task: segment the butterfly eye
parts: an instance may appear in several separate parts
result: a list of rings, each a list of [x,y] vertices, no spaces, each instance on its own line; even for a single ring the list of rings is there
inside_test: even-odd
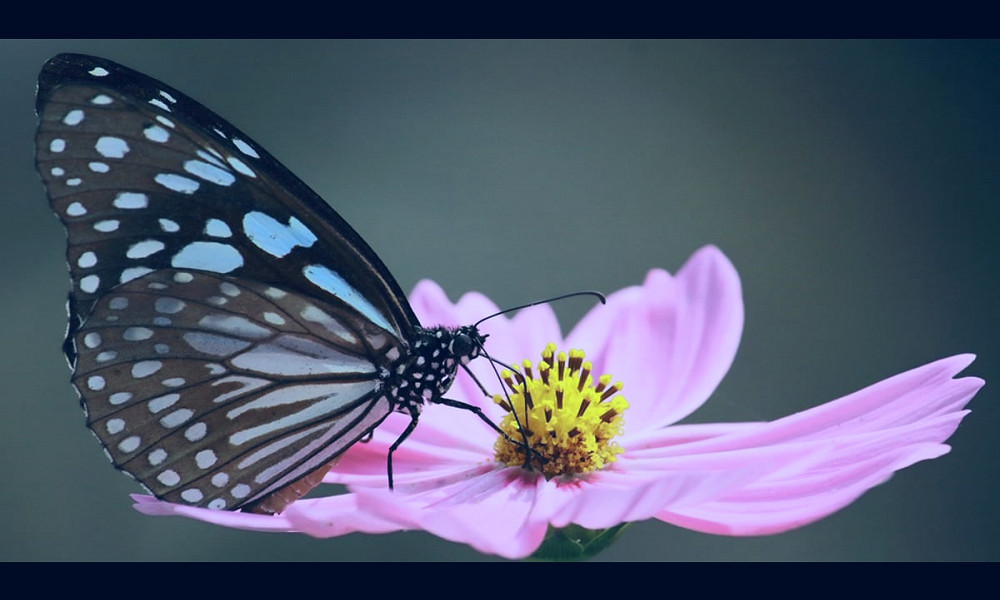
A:
[[[459,330],[454,336],[449,349],[454,356],[461,357],[463,363],[468,363],[470,359],[478,355],[478,347],[473,341],[471,336]]]

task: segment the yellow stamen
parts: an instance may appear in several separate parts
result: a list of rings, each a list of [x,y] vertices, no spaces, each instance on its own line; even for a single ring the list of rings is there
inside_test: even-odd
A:
[[[576,349],[556,354],[556,346],[550,342],[542,353],[542,361],[534,365],[526,359],[516,371],[503,370],[501,377],[511,392],[509,396],[495,395],[493,400],[507,412],[500,426],[514,443],[500,436],[495,444],[496,460],[510,466],[529,466],[542,472],[546,478],[587,473],[603,468],[624,450],[612,439],[622,433],[624,424],[623,414],[628,405],[624,397],[618,395],[623,386],[621,382],[612,382],[610,375],[603,375],[595,382],[591,374],[593,364],[584,361],[584,352]],[[530,461],[525,460],[525,440],[530,450]]]

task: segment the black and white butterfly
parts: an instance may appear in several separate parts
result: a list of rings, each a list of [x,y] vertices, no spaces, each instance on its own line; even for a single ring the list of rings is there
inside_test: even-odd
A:
[[[53,209],[68,231],[68,259],[72,286],[68,302],[69,326],[64,347],[88,422],[116,467],[132,476],[161,499],[201,507],[278,512],[318,483],[332,461],[396,410],[411,416],[410,426],[393,448],[413,429],[425,401],[478,409],[444,398],[459,368],[482,353],[483,336],[472,326],[455,329],[422,327],[393,276],[365,241],[320,197],[245,134],[198,103],[165,84],[106,59],[64,53],[47,61],[38,79],[36,161]]]

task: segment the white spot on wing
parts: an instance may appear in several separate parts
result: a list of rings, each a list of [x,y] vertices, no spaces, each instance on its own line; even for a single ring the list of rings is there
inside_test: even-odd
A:
[[[150,412],[154,414],[158,413],[174,405],[180,399],[180,394],[174,393],[151,399],[146,406]]]
[[[238,337],[252,339],[263,339],[271,335],[271,331],[264,327],[260,326],[241,316],[223,315],[206,315],[199,320],[199,326],[205,329],[211,330]]]
[[[162,218],[158,220],[163,231],[169,233],[173,233],[178,232],[180,228],[178,223],[169,219]]]
[[[88,348],[93,349],[98,347],[102,344],[102,339],[99,333],[95,332],[88,332],[84,337],[84,345]]]
[[[169,469],[160,473],[156,478],[163,484],[169,486],[173,486],[180,482],[180,476],[174,471]]]
[[[207,432],[207,427],[205,423],[199,422],[187,428],[184,433],[184,437],[189,441],[194,442],[204,438]]]
[[[325,374],[343,374],[347,373],[372,374],[376,371],[374,365],[368,360],[341,352],[335,348],[316,342],[310,339],[287,334],[279,336],[274,342],[259,344],[248,351],[230,359],[233,365],[243,369],[274,376],[307,376]]]
[[[184,341],[193,349],[199,352],[219,357],[227,357],[243,350],[250,346],[251,342],[231,337],[202,332],[188,332],[183,335]]]
[[[118,448],[121,451],[127,453],[131,452],[137,449],[141,443],[141,438],[138,436],[130,436],[119,443]]]
[[[127,210],[132,209],[142,209],[148,207],[148,198],[145,193],[133,192],[119,192],[114,199],[113,203],[116,208]]]
[[[234,138],[233,141],[234,145],[242,152],[246,155],[255,158],[260,158],[260,156],[249,144],[242,140],[238,138]]]
[[[103,77],[109,74],[109,71],[101,67],[96,67],[87,72],[91,75],[97,77]]]
[[[168,141],[170,137],[170,133],[164,128],[157,125],[150,125],[143,130],[143,135],[151,141],[159,143],[164,143]]]
[[[177,298],[164,296],[156,299],[155,304],[155,310],[160,313],[169,314],[175,314],[183,310],[186,305],[185,302]]]
[[[67,206],[66,213],[69,216],[75,217],[80,216],[87,214],[86,208],[79,202],[74,202]]]
[[[228,225],[222,220],[213,218],[208,220],[204,230],[207,235],[220,238],[228,238],[232,236],[232,232]]]
[[[256,178],[256,174],[242,161],[235,157],[231,156],[226,160],[234,169],[240,173],[250,177]]]
[[[211,271],[219,273],[228,273],[244,265],[243,257],[235,247],[226,244],[211,242],[196,241],[189,244],[180,250],[171,260],[171,265],[176,268],[186,268]]]
[[[153,330],[143,327],[128,327],[123,334],[123,338],[127,341],[142,341],[151,338],[153,334]]]
[[[141,277],[153,271],[151,268],[143,267],[131,267],[123,270],[119,279],[121,283],[125,283]]]
[[[211,183],[223,186],[231,186],[235,181],[235,176],[231,173],[216,166],[208,163],[196,160],[189,160],[184,162],[184,170],[189,173]]]
[[[148,454],[147,460],[151,466],[156,466],[162,463],[168,456],[165,450],[158,448]]]
[[[82,291],[86,293],[94,293],[98,289],[100,282],[99,276],[95,275],[89,275],[82,278],[79,283],[79,286]]]
[[[217,462],[217,457],[211,449],[198,452],[195,456],[196,465],[203,469],[209,468]]]
[[[283,325],[287,322],[282,316],[278,314],[273,312],[268,311],[263,313],[264,319],[268,322],[275,325]]]
[[[252,211],[245,215],[243,221],[244,234],[258,247],[269,254],[278,258],[285,257],[295,246],[310,247],[318,240],[314,233],[295,217],[291,217],[287,226],[267,214],[257,211]]]
[[[121,138],[110,136],[102,136],[96,141],[95,148],[104,158],[115,158],[119,159],[124,157],[128,153],[130,149],[126,141]]]
[[[93,226],[95,230],[100,232],[107,233],[116,231],[120,225],[120,221],[113,219],[109,219],[96,222]]]
[[[133,394],[129,392],[119,392],[112,394],[109,398],[109,403],[113,405],[119,405],[123,404],[127,402],[132,399]]]
[[[73,126],[78,125],[84,118],[84,112],[79,109],[73,109],[67,113],[63,120],[64,125]]]
[[[154,178],[155,181],[166,188],[180,193],[193,194],[201,186],[198,182],[189,178],[180,175],[168,173],[159,173]]]
[[[82,268],[89,268],[95,266],[97,263],[97,257],[95,253],[91,251],[86,251],[80,255],[77,261],[77,265]]]
[[[132,377],[137,379],[144,378],[156,373],[162,368],[163,363],[160,361],[151,360],[153,361],[143,361],[136,363],[132,366],[131,373]]]
[[[194,414],[192,410],[184,408],[181,408],[170,413],[160,419],[160,424],[166,428],[172,428],[182,424],[191,418]]]
[[[64,139],[57,138],[50,141],[49,147],[50,151],[55,153],[59,153],[64,151],[66,147],[66,143]]]
[[[164,249],[165,247],[164,243],[154,239],[150,239],[131,245],[126,253],[127,258],[136,259],[145,258],[154,254]]]
[[[342,324],[327,313],[313,305],[309,305],[300,312],[300,316],[305,320],[322,325],[324,328],[338,337],[352,344],[357,343],[357,339],[355,335],[345,328]]]
[[[105,351],[98,354],[96,358],[97,362],[107,362],[113,360],[117,357],[117,352],[112,350],[113,351]]]

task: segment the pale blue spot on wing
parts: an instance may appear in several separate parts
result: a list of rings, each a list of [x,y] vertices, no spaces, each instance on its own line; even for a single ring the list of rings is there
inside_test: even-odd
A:
[[[130,246],[126,253],[126,257],[133,259],[139,259],[148,257],[164,249],[165,247],[164,243],[154,239],[149,239],[137,243]]]
[[[228,225],[225,222],[218,219],[210,219],[206,222],[205,233],[210,236],[221,238],[228,238],[232,236],[232,232]]]
[[[117,137],[107,136],[102,136],[97,141],[94,148],[103,156],[107,158],[123,158],[125,154],[129,151],[129,146],[125,140]]]
[[[180,230],[179,224],[174,221],[168,219],[160,218],[159,223],[164,232],[170,233],[174,233]]]
[[[386,318],[364,296],[337,273],[322,265],[309,265],[303,268],[303,273],[309,281],[340,299],[356,310],[378,326],[395,335],[395,331]]]
[[[246,155],[255,158],[260,158],[259,154],[247,143],[239,138],[234,138],[233,142],[240,151]]]
[[[148,198],[145,193],[131,192],[121,192],[117,194],[113,203],[116,208],[123,209],[142,209],[148,207]]]
[[[152,272],[152,269],[145,267],[131,267],[123,270],[118,281],[123,284],[143,276]]]
[[[201,186],[198,182],[189,178],[180,175],[167,173],[162,173],[155,176],[154,180],[161,185],[169,189],[180,193],[193,194]]]
[[[235,176],[231,173],[214,165],[202,161],[194,160],[189,160],[184,163],[184,170],[208,182],[224,186],[230,186],[235,180]]]
[[[144,136],[151,141],[162,143],[169,141],[170,133],[165,129],[157,125],[151,125],[146,128],[143,131]]]
[[[242,161],[236,157],[230,156],[227,160],[230,165],[239,172],[247,176],[251,177],[256,178],[256,174]]]
[[[176,268],[186,268],[210,271],[221,273],[228,273],[244,265],[243,257],[236,248],[227,244],[212,242],[195,241],[189,244],[180,250],[171,260],[171,265]]]
[[[243,220],[243,229],[248,238],[258,247],[269,254],[278,258],[285,257],[295,246],[310,247],[317,241],[316,235],[295,217],[291,217],[288,225],[283,224],[266,214],[258,211],[254,211],[246,214]]]

